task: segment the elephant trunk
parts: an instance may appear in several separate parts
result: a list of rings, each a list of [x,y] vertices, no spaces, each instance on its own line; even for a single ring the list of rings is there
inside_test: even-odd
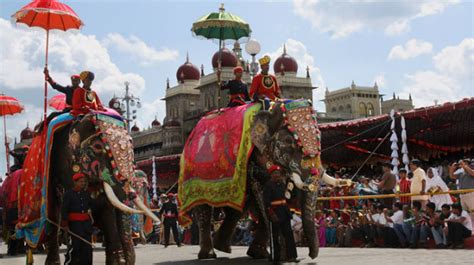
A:
[[[301,176],[297,173],[293,172],[292,174],[291,172],[291,179],[294,183],[296,187],[302,190],[308,189],[307,188],[307,184],[306,184],[302,181]]]
[[[317,191],[313,192],[302,192],[302,199],[301,203],[303,230],[308,244],[309,252],[309,256],[313,259],[317,257],[319,252],[319,240],[318,235],[315,228],[314,218],[316,206]]]
[[[115,194],[112,188],[108,183],[104,181],[103,184],[105,193],[110,203],[116,208],[124,212],[129,213],[133,213],[142,214],[143,212],[142,210],[138,210],[131,208],[120,201],[116,195]]]
[[[155,222],[160,222],[159,218],[146,206],[139,196],[136,196],[135,200],[134,198],[134,202],[139,209],[143,211],[146,216],[150,218]]]

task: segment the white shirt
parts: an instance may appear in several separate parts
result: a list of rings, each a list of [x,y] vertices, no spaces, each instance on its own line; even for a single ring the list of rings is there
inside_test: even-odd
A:
[[[385,214],[380,214],[378,218],[378,223],[381,225],[386,226],[390,226],[390,225],[387,221],[384,215]]]
[[[461,216],[459,216],[453,213],[452,212],[448,219],[448,220],[459,219],[460,217],[464,217],[464,222],[463,220],[462,225],[466,227],[469,231],[472,231],[473,227],[472,226],[472,221],[469,214],[468,215],[467,211],[463,210],[461,214]]]
[[[372,217],[373,222],[378,223],[379,222],[380,214],[376,213],[374,215],[373,213],[371,217]]]
[[[391,217],[393,224],[401,224],[405,223],[403,221],[403,211],[399,210],[395,212],[394,212],[392,216]]]

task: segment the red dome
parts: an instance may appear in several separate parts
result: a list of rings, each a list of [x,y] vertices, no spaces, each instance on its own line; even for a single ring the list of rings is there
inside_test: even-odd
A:
[[[139,127],[135,124],[131,129],[132,132],[136,132],[140,131]]]
[[[273,68],[275,73],[288,72],[295,72],[295,74],[298,70],[298,65],[295,59],[286,53],[286,47],[284,47],[284,50],[282,55],[276,59]]]
[[[190,62],[189,61],[189,57],[187,56],[186,62],[178,68],[176,75],[178,82],[181,82],[185,80],[199,80],[200,78],[200,72],[198,68]]]
[[[34,135],[33,129],[32,131],[29,127],[28,125],[26,128],[21,131],[20,135],[21,141],[26,140],[32,139]]]
[[[113,99],[112,97],[108,104],[109,108],[115,109],[119,109],[120,107],[120,102],[116,99],[118,98],[113,97]]]
[[[163,126],[164,127],[180,127],[181,125],[179,121],[174,120],[170,120],[170,121],[165,122]]]
[[[236,56],[233,52],[226,48],[224,48],[222,49],[221,58],[221,67],[236,67],[237,65],[237,61],[238,61]],[[212,60],[212,64],[213,68],[217,68],[218,66],[218,59],[219,53],[218,51],[213,55]]]
[[[161,126],[161,123],[155,118],[152,122],[152,124],[151,122],[152,127],[156,127]]]

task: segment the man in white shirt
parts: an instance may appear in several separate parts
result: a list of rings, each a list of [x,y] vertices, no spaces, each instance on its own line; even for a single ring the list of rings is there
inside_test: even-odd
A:
[[[373,220],[376,222],[378,236],[383,238],[384,243],[383,247],[396,247],[398,240],[396,239],[396,235],[392,227],[391,227],[389,222],[387,221],[385,212],[389,211],[383,206],[385,205],[379,205],[378,204],[377,209],[378,214],[377,221]]]
[[[390,225],[392,225],[393,228],[395,232],[402,247],[403,247],[407,246],[408,242],[403,230],[404,218],[403,212],[402,210],[402,206],[399,202],[395,202],[393,206],[393,213],[390,217],[388,214],[388,210],[384,212],[385,218]]]
[[[455,248],[460,249],[464,248],[464,239],[470,237],[472,233],[472,222],[470,217],[468,213],[462,209],[461,204],[453,204],[452,207],[452,213],[446,221],[448,225],[448,244],[451,248]]]
[[[429,199],[429,195],[425,195],[426,189],[426,179],[427,177],[425,171],[419,166],[421,166],[421,162],[417,159],[413,159],[409,164],[410,168],[413,173],[413,177],[411,181],[410,191],[413,193],[422,194],[417,196],[412,196],[411,199],[412,203],[415,201],[420,201],[422,207],[423,209]]]

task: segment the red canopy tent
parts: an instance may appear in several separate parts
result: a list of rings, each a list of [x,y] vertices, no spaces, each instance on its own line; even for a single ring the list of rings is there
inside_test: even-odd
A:
[[[155,157],[155,167],[157,179],[157,187],[161,189],[166,189],[175,184],[178,179],[179,173],[179,168],[180,154],[173,155],[159,157]],[[152,177],[153,175],[152,170],[153,166],[153,162],[152,158],[137,162],[137,167],[145,172],[148,177],[148,183],[152,183]]]
[[[396,131],[399,136],[401,130],[400,119],[401,115],[405,118],[408,141],[409,156],[424,159],[434,158],[460,152],[466,153],[474,148],[474,98],[468,98],[457,102],[415,109],[410,111],[395,114],[396,120]],[[320,128],[322,135],[322,159],[325,164],[340,166],[358,166],[365,160],[390,130],[391,119],[388,114],[375,117],[334,123],[320,124]],[[389,138],[387,137],[368,162],[389,161],[391,152]]]

